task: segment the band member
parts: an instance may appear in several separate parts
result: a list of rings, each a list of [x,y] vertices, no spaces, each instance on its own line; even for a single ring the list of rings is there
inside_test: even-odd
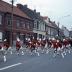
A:
[[[58,48],[62,48],[62,44],[60,40],[57,40],[57,42]]]
[[[9,46],[10,46],[6,38],[3,43],[3,45],[6,51],[7,49],[8,51]]]
[[[51,48],[52,44],[52,39],[50,38],[47,40],[48,44],[48,48]]]
[[[7,59],[6,58],[6,53],[8,52],[6,52],[9,47],[6,39],[5,39],[2,45],[0,45],[1,55],[3,56],[3,60],[5,63]]]
[[[55,42],[57,42],[55,38],[52,38],[52,48],[56,49],[57,47],[57,43]]]
[[[17,38],[16,45],[16,50],[18,51],[19,50],[21,46],[20,44],[20,40],[21,39]]]
[[[69,42],[65,39],[63,39],[63,46],[66,47],[67,47],[68,43]]]
[[[46,43],[45,38],[41,40],[41,47],[42,53],[44,53],[45,45]]]

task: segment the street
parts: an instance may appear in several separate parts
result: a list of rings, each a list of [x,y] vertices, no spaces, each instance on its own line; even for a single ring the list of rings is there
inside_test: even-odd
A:
[[[32,56],[26,53],[26,54],[22,56],[22,55],[11,54],[13,55],[9,54],[7,56],[7,62],[4,63],[1,59],[0,62],[0,72],[72,72],[72,53],[69,54],[68,52],[67,54],[63,59],[61,55],[59,55],[55,57],[51,56],[53,55],[47,54],[40,54],[40,56],[34,55],[32,55]]]

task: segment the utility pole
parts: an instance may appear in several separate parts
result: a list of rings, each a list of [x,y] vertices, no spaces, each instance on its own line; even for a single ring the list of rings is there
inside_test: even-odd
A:
[[[11,16],[11,40],[10,44],[12,47],[13,41],[13,8],[14,0],[11,1],[12,5],[12,8],[11,13],[12,11]]]

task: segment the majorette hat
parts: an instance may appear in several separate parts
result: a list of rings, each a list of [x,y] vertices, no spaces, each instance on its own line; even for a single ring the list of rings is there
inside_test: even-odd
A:
[[[19,37],[18,39],[17,37],[17,41],[20,41]]]

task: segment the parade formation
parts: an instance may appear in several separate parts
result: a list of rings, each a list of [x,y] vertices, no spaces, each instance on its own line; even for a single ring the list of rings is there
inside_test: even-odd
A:
[[[28,38],[26,38],[25,43],[22,43],[20,39],[18,38],[17,37],[16,43],[14,48],[9,45],[6,38],[5,40],[4,38],[4,41],[2,45],[0,45],[0,55],[2,59],[3,57],[3,61],[6,62],[7,61],[6,56],[7,58],[7,53],[13,54],[14,53],[13,50],[14,49],[16,54],[19,55],[20,54],[24,55],[24,52],[29,52],[30,56],[31,55],[37,54],[39,57],[41,53],[45,54],[44,53],[48,54],[49,52],[52,53],[52,56],[55,57],[58,55],[61,55],[63,59],[67,52],[70,53],[72,52],[72,39],[70,38],[59,39],[53,38],[46,39],[46,38],[41,39],[41,38],[34,39],[34,36],[32,39]]]

